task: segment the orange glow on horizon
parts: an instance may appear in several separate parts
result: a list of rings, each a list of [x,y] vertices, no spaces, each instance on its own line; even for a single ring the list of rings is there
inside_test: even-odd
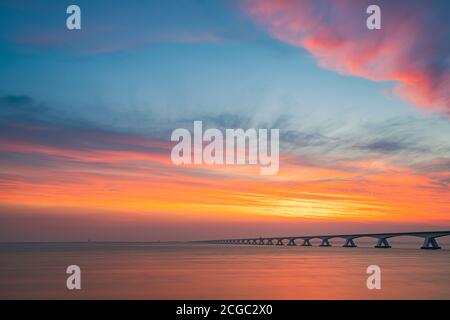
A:
[[[224,219],[228,216],[249,217],[269,217],[276,219],[302,218],[331,221],[400,221],[417,222],[424,221],[447,222],[449,209],[448,189],[435,187],[427,175],[414,172],[410,169],[393,166],[379,160],[342,163],[340,168],[324,168],[292,163],[286,156],[277,176],[257,176],[258,168],[250,166],[235,167],[219,166],[190,166],[178,167],[171,164],[168,155],[123,151],[76,151],[28,145],[9,145],[1,144],[0,149],[17,152],[36,153],[67,159],[74,159],[85,164],[81,167],[63,166],[44,170],[30,166],[11,168],[10,174],[24,175],[33,179],[10,179],[2,182],[1,204],[16,206],[78,208],[81,212],[94,209],[115,212],[126,212],[137,217],[148,216],[163,216],[167,220],[184,218],[188,219],[202,217],[209,220]],[[111,166],[104,168],[95,165],[106,161]]]

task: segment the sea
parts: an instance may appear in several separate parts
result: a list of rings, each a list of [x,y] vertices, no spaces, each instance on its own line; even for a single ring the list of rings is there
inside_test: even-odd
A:
[[[393,248],[385,249],[373,248],[374,243],[358,244],[357,248],[346,248],[334,243],[332,247],[319,247],[317,242],[310,247],[297,246],[241,245],[221,245],[180,242],[156,243],[79,242],[75,243],[0,243],[0,299],[272,299],[450,299],[450,246],[446,245],[440,250],[420,250],[420,242],[391,244]],[[79,266],[81,289],[69,290],[67,286],[67,268],[72,265]],[[369,289],[367,282],[372,273],[367,271],[369,266],[379,266],[379,289]]]

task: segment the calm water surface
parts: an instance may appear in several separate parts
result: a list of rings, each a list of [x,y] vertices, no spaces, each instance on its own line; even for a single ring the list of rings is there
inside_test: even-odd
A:
[[[314,247],[228,246],[189,244],[70,243],[71,244],[0,244],[0,299],[30,298],[35,299],[104,299],[108,298],[117,299],[414,299],[450,299],[450,251],[448,246],[441,250],[431,251],[418,249],[419,245],[404,245],[390,249],[376,249],[368,247],[344,248],[336,246],[330,248]],[[82,291],[70,291],[66,289],[66,267],[72,264],[80,265],[82,272]],[[382,290],[368,290],[366,286],[366,267],[373,264],[380,266],[382,273]]]

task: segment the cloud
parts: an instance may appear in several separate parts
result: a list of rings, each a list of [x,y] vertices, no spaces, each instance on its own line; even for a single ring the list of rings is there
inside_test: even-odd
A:
[[[385,153],[389,153],[398,151],[405,148],[405,146],[401,143],[397,141],[393,141],[379,140],[380,141],[375,141],[362,146],[359,146],[363,149]]]
[[[6,106],[17,105],[19,106],[31,104],[32,100],[29,96],[25,95],[7,95],[0,98],[0,103],[2,106]]]
[[[26,95],[6,95],[0,98],[0,118],[17,119],[27,120],[34,119],[47,112],[48,108],[43,105],[37,103],[30,97]]]
[[[55,14],[55,10],[65,11],[65,6],[41,3],[40,8],[26,8],[22,10],[13,7],[7,8],[7,14],[12,16],[19,15],[28,22],[18,26],[7,22],[9,27],[5,34],[5,38],[16,44],[39,49],[55,49],[82,55],[91,55],[123,52],[159,44],[215,44],[220,43],[231,34],[216,21],[208,19],[202,8],[190,3],[173,5],[169,4],[154,5],[154,3],[145,3],[137,2],[124,7],[118,2],[108,2],[108,10],[104,11],[104,4],[88,2],[79,5],[82,9],[82,26],[80,30],[67,30],[64,26],[64,14],[61,21],[60,13]],[[39,28],[35,28],[36,23],[40,24]],[[48,7],[48,11],[41,10]],[[42,19],[45,19],[45,23],[41,23]]]
[[[1,164],[3,169],[10,168],[20,165],[27,167],[83,167],[90,166],[100,169],[108,169],[128,166],[132,163],[143,161],[149,164],[159,165],[168,162],[171,148],[170,142],[158,138],[106,129],[95,125],[82,119],[72,119],[68,118],[53,108],[40,103],[28,95],[7,95],[0,98],[0,152],[2,156]]]
[[[21,44],[43,47],[66,49],[71,51],[75,51],[86,55],[91,55],[113,53],[120,52],[131,49],[140,48],[152,45],[164,43],[187,44],[217,44],[223,41],[219,32],[181,32],[134,34],[131,31],[129,36],[125,37],[118,37],[113,31],[103,32],[95,32],[95,30],[89,34],[77,35],[68,34],[70,32],[50,32],[19,37],[14,41]]]
[[[424,118],[419,116],[386,118],[382,121],[367,120],[349,125],[346,121],[335,121],[331,127],[329,123],[324,122],[319,125],[309,126],[307,121],[292,123],[288,121],[280,132],[280,149],[285,161],[293,165],[332,169],[348,172],[363,171],[369,169],[378,172],[391,167],[401,167],[425,174],[434,172],[435,168],[448,159],[450,145],[447,138],[450,133],[447,119],[435,115]],[[369,165],[360,166],[361,162]],[[379,163],[384,163],[380,168]]]
[[[285,0],[281,1],[261,0],[243,0],[243,6],[246,12],[267,28],[271,35],[277,39],[305,49],[315,58],[322,67],[347,75],[357,76],[376,81],[395,81],[394,92],[419,108],[450,114],[450,47],[449,43],[450,29],[445,13],[448,12],[448,3],[441,1],[371,1],[367,1]],[[377,3],[382,10],[382,29],[374,31],[366,29],[367,5]]]

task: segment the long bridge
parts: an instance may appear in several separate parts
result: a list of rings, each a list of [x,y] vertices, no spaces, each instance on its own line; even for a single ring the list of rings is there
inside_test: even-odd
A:
[[[356,234],[327,235],[309,236],[297,236],[275,237],[243,238],[245,239],[227,239],[213,240],[195,241],[197,242],[213,244],[235,244],[258,245],[297,246],[296,240],[302,240],[301,246],[312,246],[310,241],[313,239],[321,239],[320,247],[328,247],[332,246],[330,240],[334,238],[338,238],[346,240],[343,247],[357,247],[357,246],[354,240],[358,238],[367,237],[376,239],[377,241],[375,248],[391,248],[388,239],[403,236],[409,236],[423,238],[423,244],[420,249],[430,249],[432,250],[441,249],[437,242],[437,238],[450,235],[450,231],[426,231],[422,232],[411,232],[389,233],[378,233]]]

